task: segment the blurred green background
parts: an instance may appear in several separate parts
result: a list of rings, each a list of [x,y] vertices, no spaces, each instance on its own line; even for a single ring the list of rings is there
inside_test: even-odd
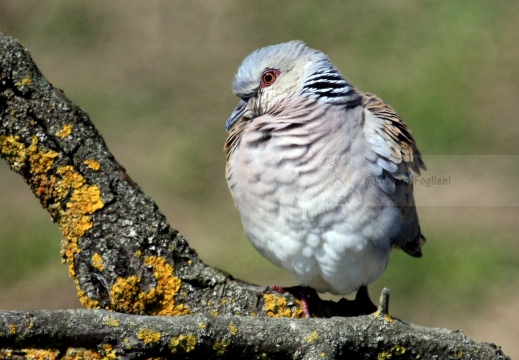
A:
[[[28,48],[43,74],[88,113],[117,159],[145,192],[154,198],[173,226],[182,232],[204,261],[252,283],[289,285],[295,284],[291,276],[267,263],[251,246],[245,236],[225,182],[224,122],[238,101],[231,93],[231,79],[244,57],[257,47],[301,38],[310,46],[324,51],[352,84],[362,90],[376,93],[395,108],[412,129],[431,174],[443,166],[457,182],[452,188],[416,189],[422,228],[428,240],[422,260],[413,259],[400,252],[394,252],[386,273],[370,288],[374,300],[383,286],[392,288],[391,313],[409,322],[429,326],[463,330],[469,337],[502,345],[508,355],[519,357],[519,344],[515,341],[519,325],[519,210],[517,176],[519,93],[519,1],[413,1],[409,0],[343,1],[158,1],[1,0],[0,5],[0,30],[15,38]],[[57,308],[79,307],[73,284],[60,260],[59,251],[61,234],[21,179],[0,160],[0,309]],[[461,161],[453,154],[469,155],[473,161]],[[484,174],[490,181],[479,181]]]

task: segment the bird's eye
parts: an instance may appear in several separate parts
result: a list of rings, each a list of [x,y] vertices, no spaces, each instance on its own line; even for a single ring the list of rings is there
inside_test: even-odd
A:
[[[272,69],[268,69],[263,72],[261,79],[261,87],[267,87],[273,84],[277,78],[279,71],[277,71]]]

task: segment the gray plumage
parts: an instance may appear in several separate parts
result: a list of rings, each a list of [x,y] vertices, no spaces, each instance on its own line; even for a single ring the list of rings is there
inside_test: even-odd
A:
[[[413,256],[420,257],[425,238],[421,234],[413,196],[413,175],[426,168],[408,128],[392,108],[374,95],[355,90],[323,53],[309,48],[301,41],[292,41],[257,50],[247,57],[239,68],[233,83],[233,93],[242,99],[225,124],[229,134],[224,148],[227,155],[227,181],[249,239],[263,256],[292,273],[302,285],[337,294],[347,294],[371,283],[382,274],[386,267],[391,248],[401,248]]]

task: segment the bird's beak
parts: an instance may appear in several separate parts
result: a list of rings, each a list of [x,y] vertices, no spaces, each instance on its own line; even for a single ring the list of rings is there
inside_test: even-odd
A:
[[[229,118],[227,119],[226,124],[226,131],[229,131],[239,119],[243,117],[248,111],[247,107],[246,107],[248,102],[247,101],[242,99],[237,105],[236,107]]]

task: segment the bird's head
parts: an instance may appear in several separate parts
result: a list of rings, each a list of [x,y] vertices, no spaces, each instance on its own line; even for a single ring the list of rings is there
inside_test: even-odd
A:
[[[242,117],[252,118],[268,113],[284,100],[297,96],[305,96],[329,103],[347,103],[359,97],[354,90],[333,65],[324,53],[307,47],[302,41],[290,41],[290,42],[269,46],[256,50],[245,59],[237,71],[233,84],[233,93],[241,99],[231,116],[227,119],[226,126],[227,132]]]

